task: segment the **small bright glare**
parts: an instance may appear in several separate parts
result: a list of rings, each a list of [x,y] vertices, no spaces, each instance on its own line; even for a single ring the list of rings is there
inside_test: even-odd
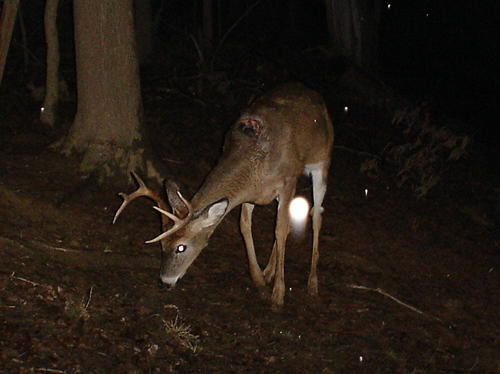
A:
[[[307,225],[307,221],[309,214],[310,209],[308,201],[302,197],[295,197],[292,201],[289,206],[290,222],[290,227],[291,231],[295,237],[303,237]]]
[[[348,106],[344,106],[344,111],[346,114],[349,110],[349,107]]]
[[[290,215],[292,219],[293,220],[298,221],[302,221],[306,219],[309,212],[309,204],[307,200],[305,198],[301,197],[295,197],[290,204],[289,209]]]

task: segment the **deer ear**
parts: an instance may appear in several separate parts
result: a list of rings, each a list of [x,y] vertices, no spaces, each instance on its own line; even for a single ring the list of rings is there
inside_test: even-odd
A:
[[[165,187],[168,199],[169,204],[171,207],[174,214],[179,217],[184,217],[188,214],[187,208],[183,201],[182,201],[178,195],[179,189],[178,185],[174,182],[166,179],[165,183]]]
[[[203,228],[215,225],[222,218],[226,212],[229,203],[227,199],[222,199],[205,207],[199,216],[198,221],[200,225],[200,228]]]

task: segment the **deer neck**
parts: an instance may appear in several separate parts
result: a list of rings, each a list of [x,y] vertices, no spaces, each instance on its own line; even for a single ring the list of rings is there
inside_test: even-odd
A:
[[[191,203],[195,212],[202,210],[208,205],[222,199],[227,199],[229,203],[226,214],[234,208],[249,199],[253,192],[254,168],[249,163],[245,163],[238,165],[228,165],[228,162],[223,161],[216,166],[207,177],[205,181],[198,191],[191,200]]]

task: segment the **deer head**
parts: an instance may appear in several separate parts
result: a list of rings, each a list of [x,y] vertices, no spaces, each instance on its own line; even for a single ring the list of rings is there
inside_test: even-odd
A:
[[[165,285],[169,288],[173,288],[178,280],[183,277],[189,267],[207,245],[210,237],[214,230],[227,212],[228,204],[228,199],[222,199],[216,202],[210,204],[198,211],[194,212],[190,204],[183,198],[176,185],[172,183],[167,183],[166,187],[169,203],[173,210],[173,214],[158,207],[154,208],[174,222],[174,226],[157,237],[147,242],[150,243],[161,241],[162,250],[160,276],[161,284]]]
[[[168,181],[165,184],[169,204],[172,209],[172,213],[166,210],[167,205],[161,197],[146,186],[144,182],[135,172],[131,173],[139,186],[137,190],[130,194],[120,193],[119,195],[123,198],[123,202],[114,216],[113,224],[121,213],[130,202],[139,197],[146,197],[158,203],[154,208],[161,213],[164,232],[145,243],[161,242],[162,252],[160,274],[161,285],[165,285],[169,288],[173,288],[178,280],[183,276],[191,264],[208,244],[208,240],[216,227],[228,210],[228,199],[222,199],[206,206],[198,211],[194,211],[191,205],[183,196],[174,182]],[[174,222],[169,229],[169,221]]]

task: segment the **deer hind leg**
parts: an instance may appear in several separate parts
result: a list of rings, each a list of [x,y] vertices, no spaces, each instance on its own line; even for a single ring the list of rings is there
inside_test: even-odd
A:
[[[259,288],[265,287],[265,281],[261,269],[259,265],[256,257],[253,239],[252,234],[252,213],[255,205],[248,203],[244,203],[241,208],[240,223],[240,230],[242,234],[244,241],[247,253],[250,274],[253,281],[255,285]]]
[[[308,291],[310,295],[318,295],[317,265],[319,257],[319,251],[318,247],[319,243],[319,234],[322,222],[322,205],[326,191],[328,167],[322,166],[312,170],[311,171],[313,190],[313,195],[314,205],[312,211],[313,235],[313,245],[311,259],[311,267],[308,282]]]
[[[276,241],[275,239],[272,250],[268,263],[263,272],[264,278],[266,283],[269,284],[274,278],[276,267]]]
[[[279,310],[283,304],[285,291],[284,272],[285,250],[286,239],[289,231],[289,215],[288,208],[295,192],[296,179],[292,180],[289,180],[279,195],[279,199],[277,217],[275,231],[275,246],[274,253],[275,269],[273,290],[271,298],[273,310]]]

